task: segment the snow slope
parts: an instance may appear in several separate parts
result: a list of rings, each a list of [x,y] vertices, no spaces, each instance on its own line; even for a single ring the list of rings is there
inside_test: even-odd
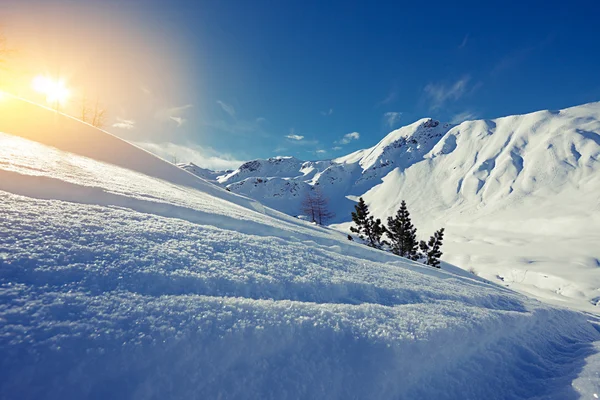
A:
[[[402,199],[406,200],[421,237],[425,239],[440,226],[446,226],[445,260],[474,271],[482,276],[551,302],[594,312],[600,302],[600,149],[600,103],[593,103],[558,111],[545,111],[490,120],[468,121],[459,125],[443,124],[430,119],[423,119],[392,132],[373,147],[331,161],[309,162],[294,161],[303,169],[287,167],[279,172],[275,165],[243,174],[244,180],[238,180],[238,170],[220,180],[232,191],[252,197],[274,208],[292,215],[299,214],[302,197],[314,184],[319,184],[337,215],[334,227],[345,231],[349,228],[350,213],[357,198],[363,196],[375,214],[384,220],[395,213]],[[246,163],[272,164],[271,159]]]
[[[347,241],[341,233],[307,224],[208,183],[109,134],[13,98],[0,106],[0,170],[0,399],[40,399],[257,398],[456,399],[590,398],[600,392],[599,359],[600,328],[596,317],[549,306],[483,280],[450,265],[437,270]]]
[[[187,171],[208,181],[213,182],[217,182],[219,177],[225,175],[229,174],[233,172],[233,170],[221,171],[215,171],[200,167],[191,162],[189,163],[183,163],[177,164],[177,166]]]

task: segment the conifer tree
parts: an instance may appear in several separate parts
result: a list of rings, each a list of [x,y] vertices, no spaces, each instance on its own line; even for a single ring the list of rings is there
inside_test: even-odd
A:
[[[419,258],[426,258],[429,250],[429,248],[426,242],[422,240],[421,240],[419,244],[419,248],[420,252],[419,254]]]
[[[387,235],[390,240],[390,246],[393,253],[413,260],[417,260],[417,251],[418,243],[416,237],[416,230],[411,221],[410,216],[405,201],[402,199],[401,206],[397,212],[395,217],[388,217],[387,230]]]
[[[381,249],[387,242],[381,239],[386,230],[380,219],[376,219],[371,215],[363,198],[361,197],[358,204],[355,207],[355,212],[352,212],[352,219],[356,226],[349,227],[351,231],[357,234],[359,238],[366,242],[367,245],[374,248]]]
[[[423,254],[422,254],[426,259],[426,264],[440,269],[440,258],[442,254],[441,249],[443,238],[444,228],[442,228],[435,232],[433,236],[431,236],[428,243],[426,243],[423,241],[420,242],[420,248]]]

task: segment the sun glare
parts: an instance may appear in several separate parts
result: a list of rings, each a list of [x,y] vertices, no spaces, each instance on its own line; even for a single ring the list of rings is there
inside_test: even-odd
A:
[[[70,91],[65,87],[64,81],[60,80],[54,80],[45,76],[40,75],[34,78],[32,82],[32,88],[37,92],[46,96],[46,101],[51,104],[57,104],[64,105],[68,99],[70,95]]]

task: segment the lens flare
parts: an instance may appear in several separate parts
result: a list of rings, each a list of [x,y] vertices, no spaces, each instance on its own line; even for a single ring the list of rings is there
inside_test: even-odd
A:
[[[63,80],[54,80],[45,76],[40,75],[34,78],[32,82],[32,88],[37,92],[46,96],[46,101],[51,104],[58,104],[63,105],[67,102],[70,95],[70,91],[66,88]]]

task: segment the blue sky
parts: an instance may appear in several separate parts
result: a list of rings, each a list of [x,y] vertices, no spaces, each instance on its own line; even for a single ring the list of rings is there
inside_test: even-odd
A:
[[[423,2],[223,0],[121,1],[103,2],[88,0],[90,4],[106,7],[123,15],[122,21],[139,27],[141,41],[149,30],[162,39],[155,57],[175,57],[176,70],[165,70],[164,75],[177,74],[175,89],[161,111],[164,124],[143,124],[139,110],[127,116],[128,107],[120,107],[112,115],[115,133],[134,140],[152,143],[173,143],[173,154],[207,166],[225,166],[242,160],[288,154],[304,159],[331,158],[373,145],[392,129],[427,116],[446,121],[496,117],[545,109],[556,109],[600,100],[600,24],[592,20],[600,15],[598,1],[548,2]],[[160,54],[160,48],[172,47],[177,55]],[[154,92],[151,81],[137,96]],[[178,146],[186,147],[196,152],[182,152]],[[61,7],[76,3],[64,0]],[[229,162],[214,162],[221,158]]]

